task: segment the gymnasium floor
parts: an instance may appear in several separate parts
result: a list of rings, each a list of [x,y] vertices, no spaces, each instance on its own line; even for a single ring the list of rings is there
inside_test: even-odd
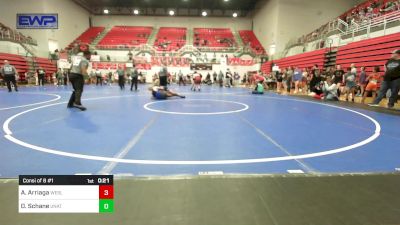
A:
[[[171,89],[186,95],[187,99],[176,99],[165,101],[156,101],[152,100],[146,86],[140,86],[140,92],[121,91],[115,86],[98,86],[85,86],[83,103],[89,110],[85,112],[65,108],[70,92],[69,87],[21,87],[18,93],[9,93],[3,88],[0,93],[0,121],[2,125],[3,134],[0,139],[1,152],[0,177],[17,177],[20,174],[114,174],[124,176],[155,176],[213,174],[276,174],[299,173],[321,174],[344,173],[391,173],[400,168],[400,159],[398,155],[400,143],[400,121],[398,112],[388,113],[361,108],[346,104],[327,104],[307,99],[269,93],[262,96],[252,96],[247,89],[233,88],[203,87],[202,92],[189,92],[189,86],[182,87],[172,86]]]

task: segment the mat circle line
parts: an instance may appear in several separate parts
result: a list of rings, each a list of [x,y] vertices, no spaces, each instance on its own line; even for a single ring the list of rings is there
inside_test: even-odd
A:
[[[281,100],[302,102],[310,104],[316,104],[348,111],[359,115],[372,121],[375,126],[375,131],[371,136],[364,140],[348,146],[307,154],[286,156],[266,158],[245,159],[231,160],[208,160],[200,161],[192,160],[188,161],[164,160],[147,160],[125,159],[90,155],[67,152],[43,147],[30,144],[20,140],[12,136],[12,132],[9,128],[9,124],[17,117],[32,111],[57,105],[63,104],[66,102],[56,103],[38,107],[21,112],[10,117],[3,123],[3,130],[5,133],[5,138],[16,144],[33,150],[61,156],[84,159],[91,160],[122,163],[131,164],[167,165],[217,165],[242,164],[261,163],[282,161],[303,159],[319,157],[348,151],[365,145],[375,140],[380,136],[381,128],[380,124],[373,118],[360,112],[346,108],[338,106],[315,102],[295,99],[271,97],[263,96],[263,98],[267,98]],[[110,96],[104,97],[85,99],[87,101],[104,99],[117,98],[121,96]]]
[[[181,115],[197,115],[201,116],[214,115],[219,115],[237,113],[248,110],[249,106],[246,104],[238,102],[232,101],[223,100],[205,99],[188,99],[186,100],[175,100],[157,101],[148,103],[143,106],[146,110],[154,112],[166,114]],[[243,108],[236,110],[227,111],[213,112],[194,113],[186,112],[179,112],[171,111],[159,110],[151,108],[149,107],[152,105],[166,103],[172,102],[176,102],[179,101],[186,101],[184,102],[191,101],[211,101],[216,102],[231,103],[243,106]]]
[[[56,101],[62,98],[61,97],[61,96],[56,94],[44,93],[22,93],[24,92],[18,94],[38,95],[42,95],[51,96],[57,97],[56,98],[49,100],[41,102],[34,103],[22,105],[9,107],[1,108],[0,107],[0,111],[8,110],[11,109],[22,108],[32,106],[48,103]]]

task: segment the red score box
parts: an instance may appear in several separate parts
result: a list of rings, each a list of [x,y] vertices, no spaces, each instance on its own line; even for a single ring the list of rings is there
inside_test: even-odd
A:
[[[99,188],[99,199],[112,199],[114,198],[114,194],[113,187],[112,185],[100,185]]]

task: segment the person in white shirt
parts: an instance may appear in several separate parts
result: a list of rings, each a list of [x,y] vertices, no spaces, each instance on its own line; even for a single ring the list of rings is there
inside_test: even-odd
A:
[[[323,89],[324,95],[323,99],[329,101],[338,101],[338,93],[339,85],[333,82],[331,78],[327,78],[327,79],[328,80],[324,81],[322,91]]]
[[[193,74],[193,84],[191,89],[192,91],[196,91],[196,88],[199,92],[201,89],[201,82],[202,78],[201,74],[196,71]]]

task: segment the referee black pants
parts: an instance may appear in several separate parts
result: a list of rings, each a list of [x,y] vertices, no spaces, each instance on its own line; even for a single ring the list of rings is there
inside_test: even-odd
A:
[[[101,86],[103,85],[102,78],[103,77],[96,76],[96,87],[99,83]]]
[[[131,92],[133,90],[133,86],[135,86],[135,91],[137,91],[138,79],[138,77],[132,77],[131,86],[131,90],[130,88]]]
[[[70,73],[69,75],[69,79],[72,85],[73,89],[68,105],[68,107],[72,107],[74,105],[72,104],[81,105],[81,97],[83,92],[84,84],[84,80],[83,75],[74,73]]]
[[[4,79],[7,85],[8,91],[10,92],[12,91],[11,87],[11,83],[12,83],[15,89],[15,91],[18,91],[17,85],[15,77],[15,75],[4,75]]]
[[[119,86],[121,90],[124,90],[125,88],[125,80],[123,76],[119,76],[118,79]]]
[[[167,87],[168,81],[167,76],[160,76],[159,78],[160,86],[162,86]]]
[[[45,75],[38,75],[38,85],[40,86],[44,86]]]

